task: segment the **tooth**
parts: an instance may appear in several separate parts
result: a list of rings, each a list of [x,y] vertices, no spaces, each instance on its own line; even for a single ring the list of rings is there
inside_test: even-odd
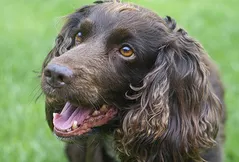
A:
[[[87,129],[88,128],[87,124],[85,124],[80,128],[83,129]]]
[[[104,104],[100,109],[101,112],[107,112],[108,110],[108,106]]]
[[[92,116],[96,116],[100,114],[100,111],[95,110],[92,114]]]
[[[53,118],[55,118],[57,114],[58,113],[53,113]]]
[[[74,121],[72,125],[72,129],[74,130],[74,129],[78,128],[77,121]]]
[[[71,128],[69,128],[65,131],[70,132],[71,130]]]
[[[89,121],[90,122],[94,122],[94,119],[90,118]]]

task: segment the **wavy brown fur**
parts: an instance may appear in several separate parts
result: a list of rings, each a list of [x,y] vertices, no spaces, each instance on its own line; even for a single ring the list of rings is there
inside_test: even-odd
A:
[[[208,68],[202,61],[206,55],[200,45],[187,35],[183,35],[179,32],[174,34],[178,39],[172,36],[174,40],[160,50],[152,71],[148,73],[143,82],[143,86],[138,88],[132,87],[133,91],[138,91],[138,94],[131,98],[140,100],[140,105],[128,111],[123,121],[122,129],[118,130],[115,136],[119,136],[117,142],[119,150],[125,156],[131,157],[127,161],[155,161],[155,159],[166,161],[170,161],[185,160],[185,157],[189,157],[195,160],[201,161],[200,150],[209,148],[216,144],[215,138],[218,131],[218,118],[221,107],[218,99],[211,89],[208,78]]]
[[[99,83],[103,80],[101,85],[109,94],[101,94],[108,103],[112,103],[118,107],[120,111],[120,116],[116,123],[107,131],[104,130],[102,134],[112,137],[110,142],[114,141],[115,149],[113,156],[110,150],[102,140],[101,135],[97,135],[92,141],[99,143],[93,152],[92,151],[92,146],[88,146],[85,142],[80,140],[75,143],[81,143],[82,148],[78,149],[73,145],[68,145],[67,150],[70,161],[91,162],[96,159],[99,161],[117,161],[118,157],[123,162],[171,162],[202,161],[221,162],[221,135],[224,130],[219,130],[220,123],[223,124],[223,118],[220,113],[224,114],[223,95],[223,89],[216,69],[201,45],[187,34],[183,29],[177,29],[175,21],[169,17],[163,19],[152,12],[148,10],[135,5],[118,2],[105,2],[99,1],[94,5],[87,6],[78,10],[67,18],[67,21],[56,40],[56,45],[48,55],[43,64],[43,71],[48,64],[55,60],[56,63],[73,66],[71,62],[66,61],[71,50],[74,46],[74,41],[71,34],[73,27],[77,25],[82,19],[86,19],[89,15],[102,14],[107,19],[107,14],[116,16],[122,12],[126,11],[132,17],[127,20],[118,20],[117,24],[132,24],[136,29],[136,33],[139,32],[133,45],[138,53],[139,60],[133,65],[128,64],[131,70],[127,69],[113,73],[109,70],[105,71],[102,67],[109,63],[105,59],[95,58],[99,56],[94,56],[95,61],[91,61],[105,76],[99,76]],[[54,98],[54,95],[49,95],[45,92],[47,96],[46,105],[46,114],[49,126],[52,128],[52,113],[60,111],[63,102],[61,98]],[[98,49],[103,53],[105,52],[101,49],[105,46],[102,44],[94,48],[102,47]],[[106,89],[110,85],[114,87],[114,91]],[[66,91],[65,99],[72,92]],[[99,17],[101,22],[106,22],[111,20],[105,20]],[[107,37],[103,37],[103,42],[103,43]],[[115,67],[121,69],[126,67]],[[45,87],[43,81],[43,91]],[[108,84],[104,88],[104,83]],[[87,152],[87,147],[91,152]],[[107,34],[111,33],[103,31]],[[63,61],[61,58],[65,57]]]

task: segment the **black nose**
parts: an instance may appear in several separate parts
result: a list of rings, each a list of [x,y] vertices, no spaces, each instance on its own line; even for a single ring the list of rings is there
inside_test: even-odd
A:
[[[55,88],[59,88],[64,86],[65,84],[69,84],[72,78],[73,74],[73,72],[68,68],[64,66],[55,64],[51,64],[47,66],[44,71],[44,75],[48,84],[49,84]]]

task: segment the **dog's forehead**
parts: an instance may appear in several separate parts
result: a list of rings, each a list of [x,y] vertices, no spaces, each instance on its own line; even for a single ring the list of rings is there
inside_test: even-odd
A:
[[[107,3],[103,4],[97,5],[92,8],[90,13],[87,18],[88,19],[89,19],[96,25],[98,29],[103,29],[103,30],[115,28],[125,28],[129,29],[132,28],[136,28],[136,26],[140,26],[143,27],[149,25],[148,20],[150,19],[154,19],[158,18],[158,16],[152,12],[148,10],[138,6],[132,4],[126,3]]]

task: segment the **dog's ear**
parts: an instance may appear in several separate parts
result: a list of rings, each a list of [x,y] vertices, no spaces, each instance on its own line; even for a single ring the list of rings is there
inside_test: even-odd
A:
[[[188,36],[186,32],[181,29],[173,33],[174,37],[170,42],[159,49],[158,55],[154,65],[152,71],[148,73],[144,79],[142,88],[131,88],[139,93],[133,97],[140,100],[140,104],[131,109],[125,116],[122,129],[117,131],[120,141],[117,142],[119,151],[128,156],[122,158],[134,158],[140,161],[184,161],[186,156],[198,161],[202,161],[200,154],[200,150],[212,147],[215,143],[215,138],[217,134],[221,107],[219,99],[215,95],[211,87],[209,80],[209,70],[204,60],[207,56],[200,44]],[[174,29],[176,27],[170,26]]]

